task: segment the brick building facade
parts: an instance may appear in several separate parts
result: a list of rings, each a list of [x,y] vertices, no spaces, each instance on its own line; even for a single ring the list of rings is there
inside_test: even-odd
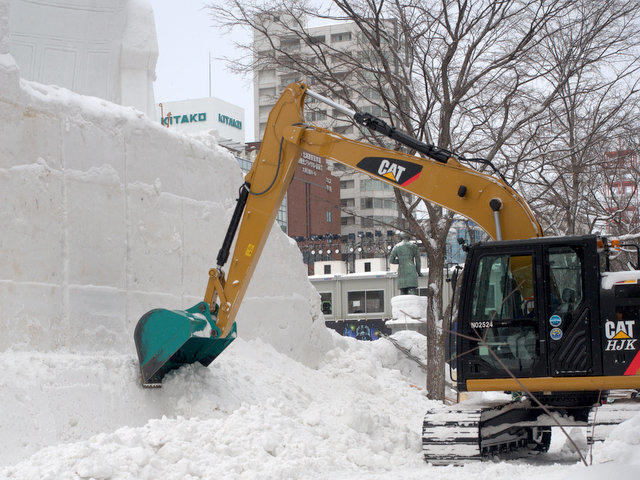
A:
[[[316,235],[339,235],[341,227],[340,212],[340,180],[330,173],[325,159],[303,151],[287,193],[288,205],[288,234],[292,237],[304,241]]]

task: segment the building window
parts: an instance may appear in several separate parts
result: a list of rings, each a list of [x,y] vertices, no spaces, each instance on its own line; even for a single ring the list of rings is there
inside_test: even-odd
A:
[[[353,131],[353,127],[350,125],[344,125],[340,126],[337,126],[333,128],[334,132],[339,134],[346,135],[351,134]]]
[[[327,211],[326,214],[326,219],[327,223],[331,223],[332,221],[332,213],[331,211]]]
[[[280,85],[284,87],[288,86],[290,84],[298,81],[299,79],[299,75],[297,74],[291,74],[280,77]]]
[[[355,220],[353,216],[349,216],[351,217],[341,217],[341,225],[346,226],[355,224]]]
[[[330,264],[326,264],[323,266],[324,274],[331,274],[331,266]]]
[[[364,271],[367,272],[371,272],[371,262],[364,262]]]
[[[373,179],[361,179],[360,182],[360,191],[371,191],[392,190],[393,187],[390,185],[381,181]]]
[[[340,183],[340,188],[343,189],[349,189],[354,188],[355,185],[354,180],[341,180]]]
[[[260,88],[259,91],[259,97],[264,97],[266,96],[275,97],[276,93],[276,91],[275,87],[269,87],[265,88]]]
[[[332,313],[332,293],[328,292],[329,293],[320,293],[321,301],[321,309],[323,314],[326,315],[331,315]]]
[[[362,90],[362,95],[365,99],[372,100],[378,100],[382,97],[379,91],[375,89],[370,87],[367,87]]]
[[[361,226],[364,227],[372,227],[374,226],[374,222],[373,218],[370,218],[364,217],[362,218],[361,219]]]
[[[260,115],[261,119],[266,119],[264,118],[269,116],[268,115],[270,112],[273,106],[274,105],[264,105],[259,107],[259,117]]]
[[[371,291],[352,291],[347,293],[348,314],[355,314],[362,313],[366,314],[379,313],[384,313],[384,290],[373,290]]]
[[[307,113],[307,120],[312,121],[322,121],[326,119],[326,110],[321,110],[317,111],[312,111]]]
[[[343,32],[339,33],[331,34],[331,42],[340,42],[347,41],[351,40],[351,32]]]
[[[355,199],[353,198],[345,198],[340,200],[341,207],[354,207],[355,205]]]
[[[374,199],[372,198],[368,198],[364,197],[366,198],[361,198],[361,209],[372,209],[374,205]]]
[[[268,69],[266,70],[262,70],[260,73],[260,82],[262,83],[271,82],[275,81],[276,76],[275,69]]]
[[[300,48],[300,39],[297,37],[286,37],[281,39],[280,44],[282,50],[287,51],[296,50]]]
[[[380,106],[374,105],[367,105],[369,106],[364,106],[360,107],[360,111],[364,113],[370,113],[371,115],[379,117],[382,116],[382,109]]]
[[[312,44],[317,44],[325,42],[325,35],[319,35],[315,36],[311,36],[309,39],[309,43]]]

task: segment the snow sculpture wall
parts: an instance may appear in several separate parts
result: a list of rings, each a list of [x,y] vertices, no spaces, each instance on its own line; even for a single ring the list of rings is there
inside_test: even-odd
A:
[[[9,53],[9,0],[0,0],[0,55]]]
[[[9,15],[10,0],[0,0],[0,92],[7,92],[7,94],[15,95],[17,93],[18,77],[18,69],[13,58],[10,54]]]
[[[185,308],[201,300],[206,285],[208,269],[213,266],[243,179],[235,158],[221,147],[210,148],[196,139],[163,128],[134,110],[91,97],[83,97],[63,89],[24,81],[17,97],[10,97],[0,90],[0,223],[3,227],[0,242],[0,350],[13,349],[48,351],[64,349],[73,352],[104,350],[133,354],[133,328],[141,314],[153,307]],[[260,337],[285,354],[314,363],[314,345],[326,337],[319,307],[319,297],[307,279],[300,252],[276,226],[272,233],[238,317],[240,337]],[[311,330],[315,320],[320,336]]]
[[[158,50],[153,12],[149,0],[41,0],[37,2],[22,0],[11,0],[11,51],[21,69],[21,77],[41,83],[59,85],[82,94],[95,96],[125,105],[132,105],[152,118],[156,116],[153,88]]]

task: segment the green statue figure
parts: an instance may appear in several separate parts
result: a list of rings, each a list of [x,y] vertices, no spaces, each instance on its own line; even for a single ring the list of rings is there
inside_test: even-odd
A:
[[[417,294],[418,280],[418,276],[420,276],[421,263],[418,246],[409,241],[409,234],[403,233],[401,236],[402,241],[395,245],[391,252],[389,259],[390,264],[398,264],[398,286],[402,295]]]

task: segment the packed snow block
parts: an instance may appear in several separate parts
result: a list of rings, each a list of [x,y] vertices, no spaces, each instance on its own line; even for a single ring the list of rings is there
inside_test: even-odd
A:
[[[226,225],[230,216],[229,210],[219,203],[192,201],[184,200],[183,205],[183,217],[185,226],[183,241],[184,248],[182,278],[183,293],[188,296],[198,295],[198,301],[202,301],[206,285],[209,277],[208,273],[209,269],[215,266],[218,248],[222,243],[225,231],[216,224]]]
[[[402,330],[412,330],[417,331],[426,335],[426,316],[428,301],[427,297],[412,295],[399,295],[391,298],[392,314],[392,320],[387,321],[386,325],[392,329],[392,334]]]
[[[168,410],[163,400],[153,399],[153,394],[140,388],[138,383],[136,366],[130,358],[111,353],[104,355],[52,354],[28,352],[0,352],[0,368],[3,372],[3,386],[0,390],[0,405],[4,406],[1,422],[2,442],[0,446],[0,464],[9,464],[33,453],[46,446],[61,442],[71,442],[111,428],[117,425],[142,425],[150,418],[161,415]],[[170,397],[167,402],[175,401],[175,397]]]
[[[125,220],[125,200],[124,189],[114,169],[107,165],[84,172],[76,171],[66,174],[67,238],[69,255],[68,262],[68,280],[69,284],[84,285],[108,286],[125,289],[125,278],[127,243],[127,228]]]
[[[5,170],[0,168],[0,223],[4,231],[0,238],[0,279],[15,281],[25,281],[61,285],[63,281],[64,235],[64,185],[62,176],[45,165],[34,164],[25,166],[19,166]]]
[[[62,153],[65,163],[65,168],[74,170],[87,171],[93,168],[108,165],[116,172],[121,184],[125,179],[125,151],[124,136],[121,125],[92,121],[80,115],[73,115],[62,123]]]
[[[184,226],[182,215],[182,200],[178,197],[157,191],[156,189],[138,184],[129,188],[127,195],[127,204],[129,225],[128,240],[128,254],[127,289],[139,291],[168,293],[180,297],[182,290],[180,282],[182,275],[183,232]]]
[[[29,106],[20,107],[4,100],[0,95],[0,113],[2,137],[0,144],[0,168],[9,168],[16,165],[26,165],[44,161],[52,169],[60,170],[62,166],[60,155],[60,120]]]
[[[146,123],[141,122],[137,125],[130,125],[124,130],[126,149],[126,183],[138,183],[150,185],[155,185],[164,192],[180,196],[190,196],[185,194],[191,186],[182,171],[182,164],[185,158],[185,150],[177,136],[164,134],[148,127]]]
[[[69,350],[78,352],[107,351],[113,351],[127,353],[131,351],[131,346],[126,340],[126,333],[131,331],[126,318],[126,294],[125,290],[109,287],[70,286],[68,290],[68,319],[62,330],[63,345]]]
[[[79,96],[62,88],[22,81],[19,97],[0,90],[0,115],[7,118],[8,141],[0,144],[0,197],[5,205],[0,218],[12,234],[0,237],[0,245],[6,254],[0,257],[0,279],[17,284],[50,284],[60,288],[61,307],[52,310],[59,321],[53,325],[43,313],[44,324],[51,327],[48,340],[36,336],[30,344],[39,349],[109,350],[134,354],[132,332],[140,316],[154,308],[184,309],[202,300],[208,278],[236,202],[243,179],[236,159],[211,138],[193,137],[168,130],[130,108],[118,106],[97,98]],[[245,296],[255,306],[240,311],[237,319],[240,336],[260,338],[304,361],[329,348],[330,334],[324,330],[318,295],[308,281],[299,250],[276,225],[273,229]],[[24,341],[15,334],[2,339],[3,350]],[[0,329],[16,331],[13,318],[0,317]],[[278,308],[267,307],[272,298],[295,300],[278,303]]]
[[[420,320],[426,318],[427,305],[428,301],[427,297],[414,295],[399,295],[391,298],[392,314],[393,319],[405,321],[406,320]]]
[[[0,55],[4,54],[8,54],[10,49],[9,20],[10,0],[0,0]]]
[[[62,336],[64,319],[63,289],[59,286],[42,284],[24,283],[2,280],[0,284],[0,352],[10,348],[16,350],[52,350],[60,348],[63,344]]]
[[[303,285],[308,281],[307,270],[302,261],[302,254],[295,243],[282,233],[279,225],[274,224],[263,251],[265,252],[259,261],[247,295],[257,297],[273,295],[287,295],[294,292],[292,285]],[[313,297],[317,297],[318,303],[320,298],[315,289],[311,293]],[[299,262],[293,262],[292,258],[299,259]],[[307,321],[301,319],[298,321]]]
[[[322,352],[329,346],[328,338],[324,339],[322,335],[314,325],[325,331],[323,317],[318,307],[316,314],[310,317],[306,315],[300,321],[300,312],[313,312],[315,306],[309,298],[298,294],[266,297],[248,297],[244,299],[238,314],[238,335],[246,340],[259,339],[271,344],[276,350],[294,359],[302,362],[310,366],[316,366]]]
[[[216,148],[213,152],[197,142],[190,141],[192,143],[185,145],[188,155],[183,155],[179,165],[181,174],[190,180],[185,187],[189,198],[201,201],[210,201],[219,202],[222,198],[232,209],[235,205],[235,200],[238,196],[238,192],[244,181],[235,159],[229,152]]]

